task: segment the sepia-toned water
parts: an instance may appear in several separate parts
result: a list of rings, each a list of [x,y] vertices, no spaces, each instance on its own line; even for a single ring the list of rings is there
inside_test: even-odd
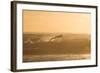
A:
[[[55,61],[70,60],[79,60],[90,59],[91,47],[90,42],[91,44],[90,35],[86,34],[76,34],[60,33],[47,33],[49,34],[45,33],[46,34],[41,33],[37,33],[31,34],[33,33],[26,34],[25,32],[23,39],[24,37],[23,46],[23,62],[33,62],[48,61]]]
[[[90,54],[61,54],[59,55],[28,55],[24,56],[24,62],[32,62],[45,61],[58,61],[67,60],[65,61],[70,60],[77,60],[90,59]]]

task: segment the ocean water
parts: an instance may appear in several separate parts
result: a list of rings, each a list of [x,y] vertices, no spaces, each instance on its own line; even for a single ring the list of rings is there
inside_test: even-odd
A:
[[[90,42],[91,44],[90,35],[86,34],[77,34],[61,33],[47,33],[49,34],[45,33],[46,34],[40,33],[24,33],[23,36],[24,34],[23,39],[24,37],[23,46],[23,62],[31,62],[46,61],[53,61],[68,60],[77,60],[90,59],[91,47]]]
[[[58,55],[28,55],[24,56],[24,61],[22,62],[32,62],[45,61],[60,61],[65,60],[63,61],[72,60],[78,60],[91,59],[90,54],[62,54]]]

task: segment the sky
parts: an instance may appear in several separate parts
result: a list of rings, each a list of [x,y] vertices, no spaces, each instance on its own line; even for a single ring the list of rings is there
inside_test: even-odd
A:
[[[74,33],[79,34],[90,34],[90,23],[91,25],[90,20],[90,14],[88,13],[83,13],[67,12],[58,12],[42,11],[27,10],[23,10],[23,32],[29,33],[33,32],[32,33],[36,32],[34,33],[38,32],[47,33],[72,33],[76,34]]]

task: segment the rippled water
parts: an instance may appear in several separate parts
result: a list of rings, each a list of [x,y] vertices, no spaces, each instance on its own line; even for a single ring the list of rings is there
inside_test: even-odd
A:
[[[63,54],[59,55],[28,55],[24,56],[24,58],[23,62],[32,62],[45,61],[54,61],[67,60],[77,60],[90,59],[90,54]]]

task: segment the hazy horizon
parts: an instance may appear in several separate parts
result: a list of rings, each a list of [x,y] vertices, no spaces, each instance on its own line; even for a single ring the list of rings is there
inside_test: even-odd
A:
[[[71,33],[59,32],[54,33],[52,32],[23,32],[23,34],[67,34],[80,35],[90,35],[92,34],[84,33]]]

